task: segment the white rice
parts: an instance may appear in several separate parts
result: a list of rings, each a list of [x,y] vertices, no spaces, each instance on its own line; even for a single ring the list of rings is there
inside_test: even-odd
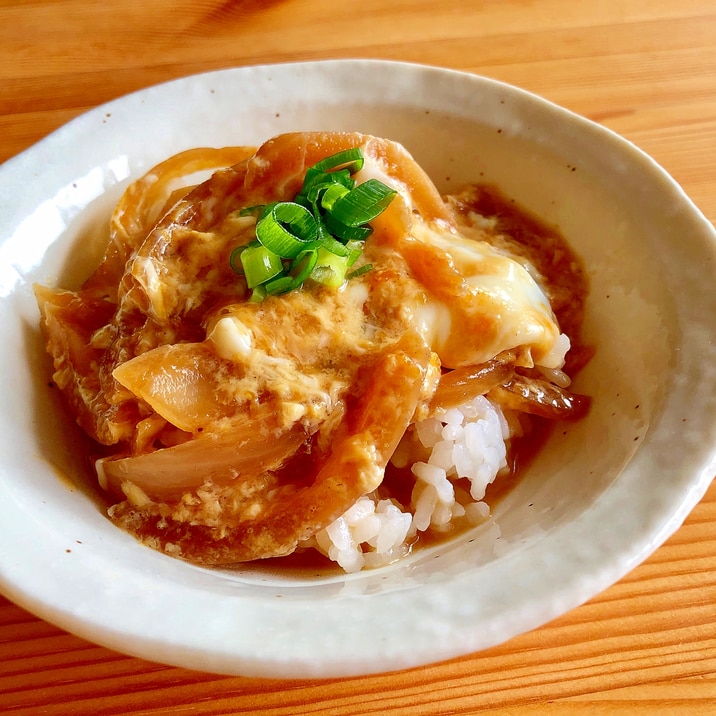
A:
[[[397,503],[370,495],[364,496],[345,513],[325,529],[317,534],[312,542],[322,552],[348,572],[385,565],[407,554],[418,535],[428,531],[444,533],[462,526],[478,525],[490,516],[490,508],[483,500],[487,487],[507,466],[507,448],[512,431],[501,409],[482,395],[459,407],[450,409],[418,423],[405,436],[393,459],[400,467],[411,463],[411,472],[416,478],[410,505],[400,507]],[[413,462],[409,456],[422,458]]]
[[[387,564],[405,555],[409,549],[406,540],[411,524],[411,515],[402,511],[390,500],[376,500],[371,496],[363,496],[345,513],[315,537],[318,549],[340,565],[347,572],[354,572],[366,567],[375,567]]]

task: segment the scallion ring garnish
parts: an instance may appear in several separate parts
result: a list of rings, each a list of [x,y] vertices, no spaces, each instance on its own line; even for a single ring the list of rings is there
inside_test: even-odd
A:
[[[332,212],[336,202],[338,200],[353,190],[340,183],[333,183],[326,187],[320,199],[321,208],[328,212]]]
[[[320,240],[319,246],[324,249],[338,256],[345,257],[349,257],[354,249],[349,248],[348,245],[341,242],[328,233]],[[361,253],[362,251],[362,241],[361,243]]]
[[[348,272],[362,254],[364,242],[373,233],[370,223],[389,206],[397,192],[377,179],[371,178],[359,185],[353,177],[364,166],[364,159],[360,148],[352,148],[329,156],[307,169],[301,188],[292,201],[276,202],[265,205],[251,206],[240,211],[241,215],[257,215],[256,238],[247,245],[233,250],[229,263],[236,273],[245,275],[248,287],[252,290],[250,301],[261,301],[268,295],[278,295],[301,287],[307,279],[331,287],[339,287],[348,278],[359,276],[371,269],[370,264],[365,264],[354,271]]]
[[[376,179],[370,178],[365,182],[358,185],[338,198],[330,211],[331,218],[350,227],[358,227],[371,221],[381,214],[387,207],[397,192]]]
[[[355,278],[368,272],[373,269],[373,264],[364,264],[358,268],[346,274],[346,279],[350,279]]]
[[[339,256],[323,248],[319,248],[316,265],[310,276],[312,280],[323,285],[335,288],[340,287],[344,282],[348,267],[348,256]]]
[[[290,276],[283,275],[269,281],[265,284],[264,284],[267,295],[279,295],[293,290],[298,286],[294,278]]]
[[[318,232],[315,219],[312,213],[305,207],[293,202],[279,202],[272,207],[270,211],[261,217],[256,225],[256,236],[260,243],[275,254],[282,258],[289,259],[295,258],[307,245],[316,240]]]
[[[346,242],[351,241],[359,241],[364,242],[372,233],[372,228],[368,225],[349,226],[343,222],[336,220],[332,214],[326,213],[323,218],[325,226],[332,235],[341,240]]]
[[[240,258],[248,288],[253,288],[262,284],[279,275],[284,269],[282,261],[278,255],[261,244],[253,246],[249,245],[240,253]]]
[[[318,258],[318,249],[304,250],[295,258],[290,267],[289,271],[289,275],[293,277],[297,287],[301,285],[310,275],[316,266]]]
[[[316,171],[327,172],[341,168],[347,168],[351,175],[361,170],[364,164],[364,159],[360,148],[356,147],[338,152],[316,163],[313,167]]]

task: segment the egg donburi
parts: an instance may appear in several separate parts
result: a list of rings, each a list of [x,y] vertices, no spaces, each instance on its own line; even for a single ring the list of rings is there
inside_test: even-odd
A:
[[[169,158],[128,187],[111,216],[109,242],[102,262],[78,290],[35,287],[55,383],[95,447],[98,482],[110,497],[109,518],[148,546],[200,565],[227,565],[316,549],[349,571],[384,564],[404,556],[423,533],[443,534],[482,521],[490,513],[484,499],[488,484],[512,470],[520,442],[535,420],[579,419],[588,410],[589,398],[571,392],[569,376],[587,359],[578,337],[587,285],[580,263],[559,236],[518,212],[491,189],[473,185],[445,198],[407,151],[393,141],[355,133],[296,133],[277,136],[259,147],[199,148]],[[209,178],[192,183],[200,171]]]

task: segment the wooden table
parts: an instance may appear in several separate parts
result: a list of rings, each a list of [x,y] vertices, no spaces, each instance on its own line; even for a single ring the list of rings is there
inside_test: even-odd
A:
[[[675,177],[711,221],[716,220],[716,11],[714,0],[498,0],[492,1],[402,0],[329,3],[325,0],[170,1],[0,0],[0,162],[14,155],[65,122],[93,106],[154,83],[205,70],[278,61],[347,57],[398,59],[459,68],[520,85],[616,130],[652,155]],[[716,714],[716,487],[712,488],[681,529],[644,564],[599,597],[548,625],[489,651],[410,671],[363,678],[301,682],[221,677],[153,664],[108,651],[66,633],[0,598],[0,712],[15,714],[322,714],[471,714],[483,709],[512,714]]]

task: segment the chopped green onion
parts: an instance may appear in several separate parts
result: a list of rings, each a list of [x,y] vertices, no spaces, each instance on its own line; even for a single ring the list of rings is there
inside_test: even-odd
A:
[[[252,205],[254,206],[245,207],[239,211],[239,216],[258,216],[264,209],[266,205]]]
[[[357,260],[361,256],[363,249],[363,242],[354,240],[348,240],[345,245],[350,252],[348,256],[348,267],[351,267]]]
[[[261,244],[282,258],[295,258],[310,243],[316,240],[318,232],[316,221],[312,213],[303,206],[292,202],[282,202],[275,204],[256,224],[256,235]]]
[[[353,188],[356,183],[348,169],[342,169],[330,172],[318,171],[314,166],[307,170],[302,188],[297,197],[308,195],[313,191],[321,187],[326,187],[335,184],[342,185],[349,189]]]
[[[271,295],[277,295],[286,293],[298,287],[297,283],[293,277],[284,275],[273,279],[264,284],[265,288],[266,294]]]
[[[352,189],[338,183],[334,183],[327,187],[323,193],[320,200],[321,207],[327,211],[331,212],[337,200],[349,193]]]
[[[261,245],[255,246],[247,246],[241,253],[240,257],[243,270],[249,288],[253,288],[264,283],[279,274],[283,269],[283,265],[280,257],[272,251]]]
[[[334,288],[340,287],[344,283],[347,267],[347,263],[345,257],[338,257],[326,251],[322,257],[319,249],[319,255],[318,262],[311,274],[310,278],[317,283]]]
[[[246,207],[240,214],[257,216],[256,239],[232,252],[229,265],[238,273],[245,275],[248,287],[252,289],[250,301],[260,302],[268,295],[278,295],[299,288],[308,279],[330,287],[338,287],[348,278],[361,275],[373,267],[367,263],[347,274],[362,254],[364,243],[373,230],[369,223],[384,211],[398,192],[374,178],[358,185],[352,175],[362,169],[364,162],[361,148],[352,148],[327,157],[306,170],[302,186],[293,200]]]
[[[241,262],[241,255],[247,247],[246,245],[240,245],[233,250],[230,256],[229,260],[230,266],[236,273],[240,275],[244,275],[243,266]]]
[[[321,239],[319,246],[324,249],[338,256],[345,257],[349,257],[353,251],[346,245],[336,239],[328,233]],[[361,250],[362,252],[362,245]]]
[[[327,213],[323,218],[325,225],[329,232],[338,238],[347,241],[365,241],[372,233],[373,229],[369,226],[350,226],[338,220],[331,214]]]
[[[267,293],[264,285],[259,285],[253,288],[249,301],[255,303],[261,303],[266,297]]]
[[[310,275],[316,265],[318,257],[318,251],[315,249],[302,251],[293,261],[289,270],[289,275],[293,276],[296,282],[297,286],[301,285]]]
[[[341,196],[332,207],[331,216],[337,221],[351,227],[359,226],[373,220],[385,210],[395,196],[397,192],[381,182],[371,178]]]
[[[328,172],[335,169],[342,168],[347,168],[351,174],[358,172],[363,167],[364,161],[361,149],[358,147],[341,151],[318,162],[313,166],[317,171]]]
[[[373,269],[373,265],[368,263],[363,265],[356,269],[346,274],[346,279],[350,279],[355,278],[364,274],[368,272]]]

